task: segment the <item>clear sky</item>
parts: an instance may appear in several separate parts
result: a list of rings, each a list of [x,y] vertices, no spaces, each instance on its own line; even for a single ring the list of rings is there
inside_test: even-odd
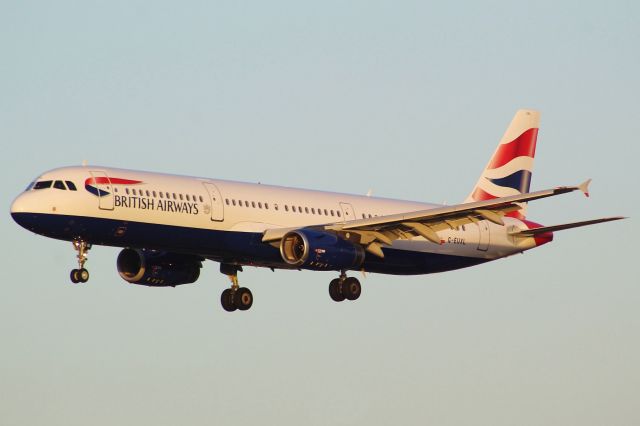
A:
[[[637,273],[640,206],[638,160],[640,73],[640,8],[635,1],[449,2],[353,1],[181,2],[119,1],[1,2],[0,7],[0,192],[6,214],[1,222],[0,371],[0,425],[249,424],[627,425],[640,424],[640,280]],[[17,226],[8,215],[11,201],[39,172],[88,160],[94,164],[348,192],[455,204],[465,198],[517,108],[539,108],[542,118],[532,189],[540,189],[594,179],[589,200],[576,193],[529,205],[529,218],[547,225],[610,215],[632,216],[630,220],[558,233],[553,243],[520,256],[461,271],[414,277],[367,275],[358,302],[337,304],[328,299],[327,284],[334,274],[246,269],[239,279],[254,292],[255,302],[250,312],[230,314],[220,309],[219,295],[229,282],[210,261],[196,284],[165,290],[128,285],[115,272],[117,249],[95,247],[89,254],[90,283],[71,286],[67,272],[76,265],[71,244],[36,236]]]

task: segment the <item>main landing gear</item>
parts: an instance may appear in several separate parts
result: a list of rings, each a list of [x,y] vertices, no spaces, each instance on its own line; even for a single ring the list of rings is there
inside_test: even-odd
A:
[[[239,287],[237,273],[242,270],[241,266],[227,264],[221,263],[220,272],[228,276],[231,281],[231,287],[224,290],[221,295],[221,303],[224,310],[230,312],[237,310],[245,311],[252,307],[253,297],[251,291],[247,288]]]
[[[221,263],[220,268],[220,272],[228,276],[231,282],[231,287],[224,290],[221,295],[221,304],[224,310],[228,312],[232,312],[236,310],[244,311],[250,309],[253,303],[253,297],[251,291],[247,288],[239,286],[238,277],[238,272],[242,271],[242,267],[236,265]],[[359,280],[353,277],[347,277],[345,271],[341,271],[340,277],[331,281],[329,285],[329,293],[332,300],[339,302],[345,300],[355,300],[359,298],[362,290]]]
[[[92,245],[83,240],[78,239],[73,241],[73,245],[74,249],[78,252],[77,256],[79,269],[73,269],[70,273],[70,278],[72,283],[84,283],[88,281],[89,277],[89,271],[83,267],[88,257],[88,252]]]
[[[340,277],[331,281],[329,285],[329,292],[331,299],[337,302],[340,302],[346,299],[349,300],[355,300],[359,298],[361,293],[361,285],[358,279],[351,277],[347,277],[345,271],[341,271]]]

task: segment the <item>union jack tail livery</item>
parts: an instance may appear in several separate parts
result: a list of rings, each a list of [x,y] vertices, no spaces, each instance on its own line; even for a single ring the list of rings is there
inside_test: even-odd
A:
[[[540,116],[539,112],[531,110],[518,110],[502,138],[496,150],[482,173],[473,190],[466,199],[465,203],[475,202],[528,193],[530,186],[534,161]],[[509,216],[516,217],[522,219],[526,216],[526,203],[520,203],[521,209],[507,214]]]

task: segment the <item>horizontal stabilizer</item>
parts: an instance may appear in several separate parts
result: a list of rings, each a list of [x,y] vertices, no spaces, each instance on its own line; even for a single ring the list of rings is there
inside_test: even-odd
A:
[[[607,218],[603,218],[579,222],[543,227],[536,228],[525,230],[518,231],[511,233],[511,235],[527,237],[549,232],[553,232],[568,229],[580,227],[594,224],[601,223],[618,220],[625,219],[625,217],[609,217]]]

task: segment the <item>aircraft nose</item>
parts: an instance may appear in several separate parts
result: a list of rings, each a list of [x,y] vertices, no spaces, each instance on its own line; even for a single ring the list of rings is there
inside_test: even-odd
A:
[[[14,214],[15,213],[23,213],[27,210],[25,208],[24,195],[22,194],[17,197],[16,198],[11,205],[10,211],[13,216]]]
[[[28,229],[32,229],[33,226],[32,221],[33,212],[30,212],[29,205],[26,194],[21,194],[14,200],[11,206],[10,211],[12,217],[15,222],[22,227]]]

